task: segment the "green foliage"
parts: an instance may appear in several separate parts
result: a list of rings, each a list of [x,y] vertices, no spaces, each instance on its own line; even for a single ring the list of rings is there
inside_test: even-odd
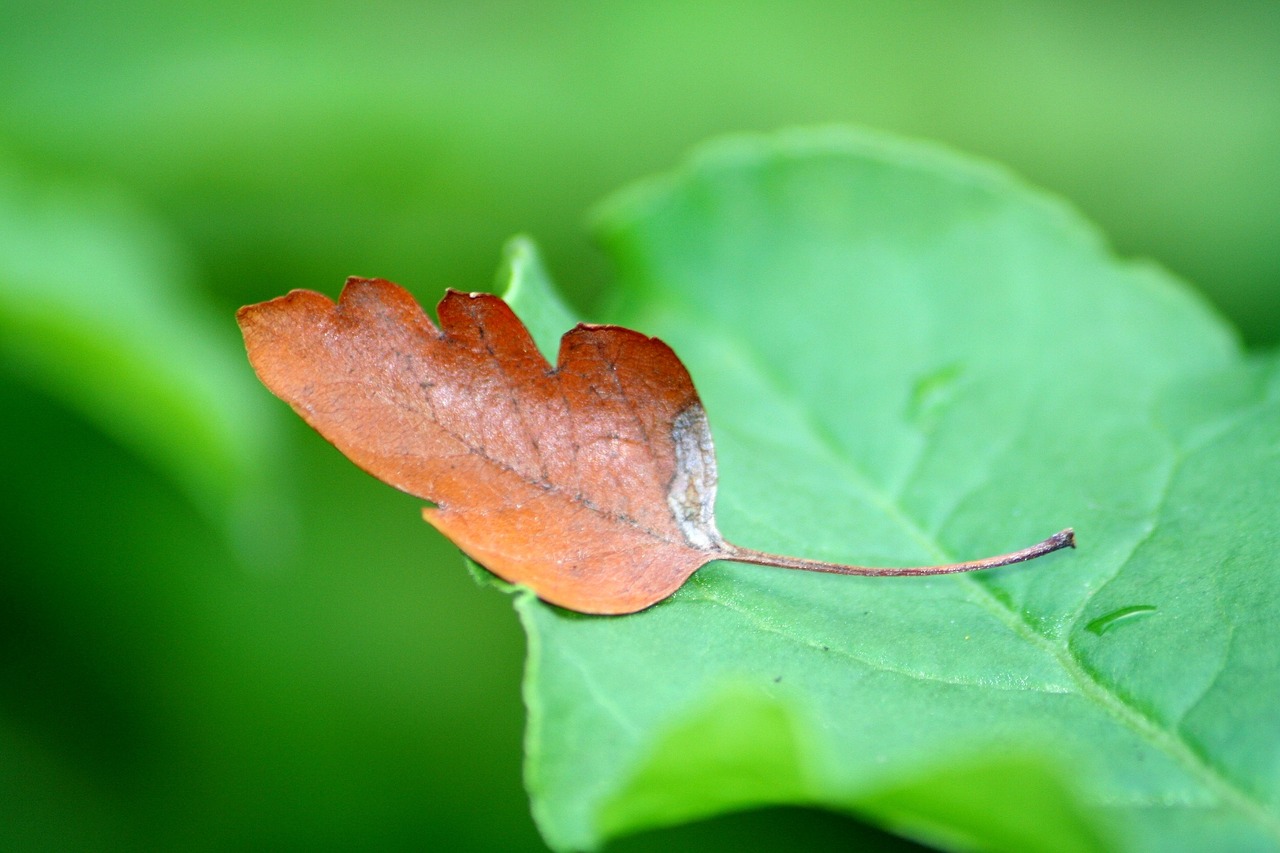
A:
[[[618,186],[673,163],[694,143],[727,132],[842,121],[935,140],[999,161],[1079,205],[1130,255],[1155,257],[1197,285],[1255,345],[1280,340],[1280,180],[1275,180],[1280,132],[1280,7],[1275,4],[1026,3],[708,2],[362,3],[0,0],[0,265],[0,439],[0,540],[0,849],[408,849],[542,851],[519,777],[521,632],[504,599],[471,583],[452,548],[421,522],[415,502],[362,474],[253,383],[231,318],[236,307],[303,286],[336,295],[346,274],[390,277],[432,305],[446,286],[473,290],[491,282],[495,247],[516,231],[533,234],[573,305],[595,320],[613,279],[580,225],[584,209]],[[792,808],[745,812],[620,839],[611,851],[915,848],[831,812]],[[1165,402],[1170,419],[1248,403],[1266,366]],[[911,409],[927,426],[968,386],[957,361],[913,380]],[[722,515],[738,500],[799,528],[805,518],[786,488],[760,499],[739,489],[742,452],[725,466]],[[1108,643],[1167,613],[1104,618],[1147,599],[1115,600],[1080,642]],[[886,562],[916,556],[882,529],[840,539],[839,554],[865,546]],[[697,732],[698,712],[744,693],[740,682],[709,694],[667,733]],[[960,542],[991,521],[956,523],[947,546],[967,556],[1008,540]],[[1027,573],[1094,560],[1102,543],[1093,535],[1080,551]],[[748,545],[790,540],[738,520],[734,531]],[[657,761],[627,784],[659,784],[671,766]],[[799,721],[795,708],[756,703],[765,719]],[[628,815],[621,798],[600,819],[619,832]],[[144,337],[179,344],[167,367]],[[27,311],[56,304],[58,334]],[[683,805],[651,803],[650,815],[684,819]],[[118,312],[133,314],[144,334],[118,334]],[[248,549],[227,547],[249,510]],[[891,790],[910,793],[943,777],[923,774]],[[722,453],[739,443],[713,411]],[[845,517],[838,495],[822,503],[823,516]],[[101,262],[74,272],[90,244]],[[541,341],[564,330],[564,317],[547,322]],[[36,277],[10,275],[15,257]],[[678,342],[690,358],[702,336]],[[827,474],[803,490],[831,488]]]
[[[721,563],[704,568],[675,597],[633,617],[583,618],[518,594],[517,607],[529,635],[527,781],[543,835],[558,849],[592,848],[613,835],[760,804],[816,804],[855,813],[943,847],[1032,851],[1260,849],[1280,845],[1280,742],[1272,715],[1280,668],[1271,620],[1280,604],[1273,579],[1280,547],[1280,362],[1243,358],[1229,329],[1184,287],[1152,265],[1119,261],[1073,212],[1000,172],[929,148],[832,130],[733,140],[703,151],[686,168],[619,196],[600,212],[597,227],[619,269],[621,300],[607,318],[665,338],[687,363],[706,404],[720,456],[720,526],[731,542],[871,566],[946,562],[1014,549],[1069,524],[1077,528],[1080,550],[977,575],[914,579],[846,578]],[[537,321],[552,311],[540,275],[514,286],[516,308]]]
[[[536,233],[571,294],[596,294],[607,279],[580,228],[581,210],[624,182],[666,167],[696,142],[731,131],[841,121],[939,140],[1001,161],[1079,203],[1131,252],[1161,259],[1208,291],[1256,341],[1277,340],[1270,318],[1280,314],[1280,253],[1272,226],[1280,217],[1275,151],[1280,141],[1280,8],[1268,3],[1161,4],[1103,1],[940,4],[806,0],[798,5],[718,0],[692,4],[670,0],[599,7],[579,0],[454,4],[389,0],[376,6],[354,3],[120,0],[114,4],[0,0],[6,50],[0,52],[0,145],[74,176],[88,172],[125,183],[183,235],[217,292],[244,303],[290,287],[323,287],[347,274],[375,275],[419,286],[423,295],[486,282],[493,266],[493,247],[516,230]]]
[[[170,475],[211,518],[240,535],[261,527],[270,513],[266,494],[268,455],[276,436],[259,391],[244,373],[231,328],[194,295],[182,257],[158,227],[115,193],[60,184],[43,185],[0,160],[0,362],[15,378],[56,397]]]

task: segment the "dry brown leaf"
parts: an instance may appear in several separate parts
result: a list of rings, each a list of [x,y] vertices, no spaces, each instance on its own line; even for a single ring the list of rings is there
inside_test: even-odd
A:
[[[321,294],[299,290],[237,313],[251,363],[266,386],[360,467],[397,488],[434,503],[423,516],[476,561],[508,581],[524,585],[549,602],[586,613],[617,614],[639,611],[671,595],[701,565],[719,559],[846,574],[905,575],[966,571],[1017,562],[1074,544],[1069,529],[1024,551],[976,562],[925,568],[875,569],[772,555],[730,545],[715,525],[716,462],[707,418],[687,371],[665,342],[618,326],[581,324],[564,335],[554,368],[543,358],[523,324],[500,297],[449,291],[438,306],[439,330],[404,289],[384,280],[351,278],[337,304]]]

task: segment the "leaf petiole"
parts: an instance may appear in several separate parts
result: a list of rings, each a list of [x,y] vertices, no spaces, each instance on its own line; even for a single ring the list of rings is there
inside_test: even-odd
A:
[[[1032,546],[1006,554],[973,561],[935,566],[890,568],[881,568],[850,565],[772,554],[725,544],[723,552],[718,558],[733,561],[773,567],[847,575],[872,576],[925,576],[977,571],[1027,561],[1067,547],[1075,548],[1074,530],[1067,528]]]

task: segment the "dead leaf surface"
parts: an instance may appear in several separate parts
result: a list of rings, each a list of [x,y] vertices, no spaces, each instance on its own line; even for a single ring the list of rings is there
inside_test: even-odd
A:
[[[618,614],[638,611],[671,595],[700,566],[717,558],[845,574],[939,574],[1017,562],[1072,544],[1070,530],[1023,551],[978,562],[916,569],[871,569],[765,554],[725,543],[714,523],[716,464],[708,421],[687,370],[664,342],[621,327],[581,324],[564,335],[555,367],[542,358],[527,330],[503,300],[490,294],[449,291],[438,306],[439,329],[405,290],[385,280],[351,278],[337,303],[318,293],[298,290],[274,300],[241,309],[238,316],[252,365],[265,385],[357,464],[383,481],[435,504],[423,516],[468,555],[507,581],[531,587],[544,600],[585,613]]]

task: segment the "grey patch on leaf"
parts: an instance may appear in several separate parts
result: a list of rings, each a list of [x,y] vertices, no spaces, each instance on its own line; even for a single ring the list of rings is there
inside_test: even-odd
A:
[[[715,455],[708,421],[701,405],[694,403],[680,412],[673,420],[672,435],[676,458],[676,469],[669,488],[668,504],[685,538],[692,546],[702,549],[716,550],[724,545],[724,541],[716,527],[714,517],[714,504],[717,482]]]

